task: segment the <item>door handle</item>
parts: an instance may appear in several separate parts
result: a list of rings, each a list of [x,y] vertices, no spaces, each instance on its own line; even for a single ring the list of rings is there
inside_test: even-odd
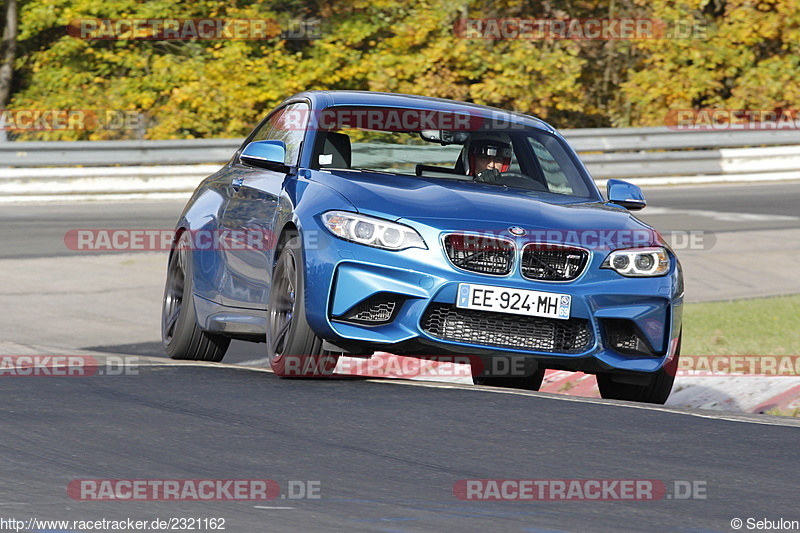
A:
[[[234,179],[233,179],[231,183],[231,187],[235,193],[238,192],[238,191],[241,186],[243,182],[243,178],[242,177],[238,177]]]

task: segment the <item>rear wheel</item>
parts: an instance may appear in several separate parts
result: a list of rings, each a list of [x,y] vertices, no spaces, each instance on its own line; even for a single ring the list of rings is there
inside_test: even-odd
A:
[[[267,352],[273,372],[280,377],[306,378],[332,376],[340,354],[333,354],[324,350],[322,338],[317,337],[306,321],[304,286],[304,271],[300,238],[294,237],[286,243],[280,254],[273,273],[267,308]]]
[[[184,233],[171,253],[169,261],[162,310],[162,344],[167,355],[171,358],[218,362],[222,360],[229,345],[231,339],[218,335],[211,334],[200,329],[197,323],[193,297],[192,271],[190,247]]]
[[[672,360],[652,375],[650,383],[646,385],[638,385],[615,382],[612,378],[612,374],[602,373],[596,376],[599,390],[602,398],[607,399],[623,400],[657,404],[664,404],[670,395],[673,386],[680,353],[682,333],[675,353]]]

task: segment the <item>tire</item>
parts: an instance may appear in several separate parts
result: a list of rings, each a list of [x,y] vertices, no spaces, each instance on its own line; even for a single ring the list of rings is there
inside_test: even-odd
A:
[[[217,362],[222,360],[230,343],[230,338],[205,332],[197,325],[193,294],[192,271],[190,247],[184,233],[179,239],[170,256],[162,308],[162,342],[165,352],[170,358]]]
[[[323,350],[323,341],[315,335],[306,320],[303,257],[300,238],[294,236],[284,246],[274,267],[267,307],[267,353],[273,372],[280,377],[302,378],[331,377],[340,356]]]
[[[655,404],[664,404],[670,395],[674,382],[680,354],[682,334],[681,333],[675,355],[670,362],[652,375],[650,383],[645,386],[613,382],[611,374],[601,373],[596,375],[598,387],[602,398],[606,399],[623,400]]]
[[[540,389],[546,369],[540,369],[529,376],[516,376],[506,377],[502,376],[492,377],[473,376],[473,384],[480,385],[536,391]]]

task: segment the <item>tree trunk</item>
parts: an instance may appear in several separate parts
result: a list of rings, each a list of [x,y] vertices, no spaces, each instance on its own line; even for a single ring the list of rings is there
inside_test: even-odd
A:
[[[5,108],[9,98],[10,94],[13,77],[14,63],[16,55],[16,44],[18,26],[17,13],[17,0],[7,0],[5,19],[5,26],[3,32],[2,43],[0,47],[2,51],[2,58],[0,61],[0,108]]]

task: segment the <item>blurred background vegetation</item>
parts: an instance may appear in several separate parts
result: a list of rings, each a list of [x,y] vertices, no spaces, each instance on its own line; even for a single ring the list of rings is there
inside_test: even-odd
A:
[[[796,108],[800,94],[800,7],[797,0],[340,0],[199,0],[191,2],[176,0],[5,0],[1,16],[6,31],[1,58],[14,67],[1,108],[14,109],[113,110],[143,117],[145,126],[137,129],[100,129],[18,133],[12,138],[46,140],[142,138],[155,139],[243,137],[278,101],[306,89],[348,89],[397,92],[464,100],[537,115],[560,128],[648,126],[662,125],[669,110],[709,108],[779,110]],[[321,38],[308,40],[281,39],[280,35],[264,40],[84,40],[66,34],[69,21],[90,18],[215,18],[320,19]],[[704,27],[704,35],[677,39],[609,40],[500,40],[460,38],[454,27],[463,18],[645,18],[671,22],[693,20]]]

